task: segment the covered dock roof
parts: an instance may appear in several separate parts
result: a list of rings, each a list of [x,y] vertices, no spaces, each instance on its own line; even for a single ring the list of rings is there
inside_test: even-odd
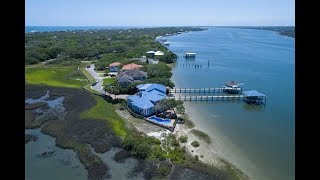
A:
[[[249,97],[263,97],[267,96],[255,90],[251,90],[249,91],[245,91],[243,92],[244,96]]]

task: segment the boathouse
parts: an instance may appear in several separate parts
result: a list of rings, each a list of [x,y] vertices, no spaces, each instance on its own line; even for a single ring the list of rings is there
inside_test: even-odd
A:
[[[244,101],[248,103],[249,104],[261,104],[265,103],[266,99],[266,95],[263,94],[255,90],[251,90],[249,91],[244,91],[243,93],[244,97]]]

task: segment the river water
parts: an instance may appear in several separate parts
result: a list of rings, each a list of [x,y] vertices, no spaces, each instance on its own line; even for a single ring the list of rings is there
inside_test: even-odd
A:
[[[232,102],[221,101],[205,102],[185,102],[186,110],[198,128],[209,134],[221,155],[235,164],[253,179],[270,179],[283,180],[295,178],[295,88],[295,42],[293,38],[282,36],[274,31],[220,27],[212,27],[205,31],[184,33],[174,36],[166,37],[170,44],[168,48],[179,56],[173,71],[173,80],[178,88],[197,88],[220,87],[226,82],[233,80],[243,83],[244,90],[256,90],[268,96],[266,106],[258,106],[248,105],[242,101]],[[185,52],[196,52],[196,59],[185,59],[183,56]],[[200,65],[197,69],[194,65]]]

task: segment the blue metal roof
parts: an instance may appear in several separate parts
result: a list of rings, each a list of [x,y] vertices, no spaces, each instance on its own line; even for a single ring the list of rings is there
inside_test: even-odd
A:
[[[244,91],[243,94],[247,97],[262,97],[267,96],[255,90],[251,90],[249,91]]]
[[[144,97],[151,101],[156,102],[165,98],[166,98],[166,95],[163,93],[159,91],[154,89],[154,90],[149,91],[151,92],[145,92],[147,93],[143,94],[143,98]]]
[[[138,92],[141,93],[141,94],[129,96],[128,95],[127,100],[132,102],[132,106],[133,105],[141,109],[144,109],[153,107],[155,105],[151,102],[156,102],[165,98],[166,98],[166,94],[162,92],[161,91],[162,89],[165,93],[165,88],[163,85],[157,84],[142,84],[137,86],[137,87],[139,90],[144,89],[145,91]],[[160,91],[159,90],[157,89],[160,89]]]
[[[147,99],[143,98],[140,99],[136,101],[132,102],[132,105],[136,106],[141,109],[147,109],[151,108],[155,106],[152,102]]]
[[[166,92],[166,88],[165,86],[160,84],[155,84],[156,83],[152,84],[142,84],[137,86],[137,87],[139,90],[140,91],[148,91],[148,92],[154,89],[158,89],[160,91]]]

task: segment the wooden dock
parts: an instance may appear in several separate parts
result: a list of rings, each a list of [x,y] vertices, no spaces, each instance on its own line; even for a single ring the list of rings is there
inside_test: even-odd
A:
[[[199,96],[195,95],[192,95],[188,96],[180,96],[168,97],[176,100],[189,101],[231,101],[240,100],[245,96],[241,95],[219,95],[211,96],[207,95]]]
[[[220,93],[222,92],[222,88],[172,88],[174,89],[169,89],[169,93]]]

